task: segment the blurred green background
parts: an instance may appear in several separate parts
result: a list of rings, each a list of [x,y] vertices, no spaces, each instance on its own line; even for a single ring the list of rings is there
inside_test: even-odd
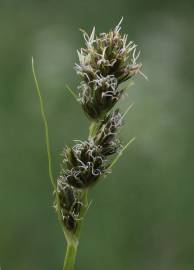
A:
[[[90,32],[94,24],[98,32],[107,31],[124,16],[123,31],[129,34],[129,38],[137,42],[142,52],[143,71],[149,78],[148,82],[138,75],[135,81],[135,85],[130,89],[128,98],[121,100],[119,105],[125,110],[129,103],[133,101],[135,105],[126,118],[126,124],[122,131],[121,137],[124,142],[136,135],[136,140],[116,165],[113,174],[94,188],[90,194],[93,203],[90,209],[83,229],[76,267],[76,270],[95,270],[99,269],[124,270],[194,270],[194,109],[194,77],[193,73],[194,61],[193,49],[194,45],[194,1],[139,1],[124,0],[116,1],[110,0],[104,1],[84,0],[76,1],[0,0],[0,263],[2,270],[12,269],[17,270],[61,270],[65,248],[65,242],[52,207],[52,195],[47,169],[47,159],[40,111],[31,71],[31,56],[34,56],[42,92],[44,96],[49,123],[55,175],[59,172],[60,153],[65,144],[71,144],[73,139],[85,139],[88,132],[88,122],[74,100],[65,89],[65,83],[69,83],[75,89],[80,80],[72,68],[77,59],[76,50],[83,45],[83,40],[78,28],[83,28]]]

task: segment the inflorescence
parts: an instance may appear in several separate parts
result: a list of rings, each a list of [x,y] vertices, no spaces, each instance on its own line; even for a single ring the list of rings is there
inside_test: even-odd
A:
[[[94,27],[90,36],[84,31],[83,32],[86,47],[78,51],[79,63],[75,65],[76,72],[80,75],[82,80],[78,88],[79,92],[79,101],[84,111],[95,127],[86,141],[75,141],[74,147],[65,147],[63,154],[63,161],[60,175],[57,181],[57,190],[60,202],[61,215],[66,229],[75,234],[81,214],[82,207],[88,207],[82,203],[82,194],[92,186],[103,176],[110,172],[110,165],[113,156],[119,154],[122,149],[122,145],[118,137],[119,130],[122,125],[123,115],[117,110],[111,110],[124,93],[124,88],[121,84],[140,72],[141,64],[136,62],[140,54],[136,54],[136,46],[133,41],[127,42],[127,35],[120,35],[122,19],[119,24],[112,30],[108,33],[101,33],[99,36],[95,35],[95,29]]]

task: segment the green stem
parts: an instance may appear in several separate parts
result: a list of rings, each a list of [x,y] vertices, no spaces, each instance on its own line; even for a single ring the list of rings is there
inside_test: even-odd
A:
[[[37,93],[39,99],[40,105],[41,114],[44,125],[45,135],[45,139],[47,152],[48,160],[48,165],[49,175],[54,191],[56,191],[56,184],[54,180],[52,169],[51,152],[51,150],[49,138],[48,124],[46,115],[43,100],[41,94],[40,88],[38,82],[35,71],[33,57],[32,59],[32,70],[35,84]]]
[[[91,138],[95,136],[97,130],[98,124],[99,123],[93,122],[92,122],[89,128],[89,138]]]
[[[76,257],[78,244],[76,243],[71,242],[67,242],[67,248],[65,257],[63,270],[73,270],[74,268]]]
[[[80,219],[76,232],[74,235],[68,234],[66,235],[67,245],[66,254],[65,256],[63,270],[73,270],[75,265],[75,261],[77,252],[81,230],[82,224],[86,213],[88,208],[87,191],[85,191],[82,198],[82,202],[84,206],[81,212]]]

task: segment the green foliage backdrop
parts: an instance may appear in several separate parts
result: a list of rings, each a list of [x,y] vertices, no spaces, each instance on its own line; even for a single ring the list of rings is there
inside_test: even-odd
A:
[[[129,96],[120,103],[124,110],[132,100],[136,104],[126,118],[126,124],[122,133],[122,139],[126,142],[130,137],[137,136],[136,140],[114,168],[114,173],[94,188],[90,196],[93,200],[82,234],[76,269],[149,270],[190,270],[194,268],[194,151],[193,143],[194,133],[193,119],[194,91],[193,67],[194,63],[193,9],[194,5],[191,1],[142,1],[114,0],[100,1],[88,0],[78,1],[44,1],[0,0],[0,223],[0,264],[3,270],[13,269],[17,270],[57,270],[61,269],[65,250],[65,242],[52,207],[53,200],[48,176],[46,151],[38,101],[35,91],[31,68],[31,55],[35,60],[39,79],[47,109],[52,147],[55,176],[59,171],[60,152],[65,144],[71,144],[73,139],[84,139],[87,135],[88,123],[74,100],[65,89],[65,82],[75,88],[79,81],[72,67],[77,60],[76,51],[83,43],[79,27],[90,31],[95,24],[98,31],[107,31],[124,16],[123,31],[129,33],[129,38],[139,43],[142,53],[143,70],[149,78],[149,83],[140,76],[136,78],[135,85],[129,91]]]

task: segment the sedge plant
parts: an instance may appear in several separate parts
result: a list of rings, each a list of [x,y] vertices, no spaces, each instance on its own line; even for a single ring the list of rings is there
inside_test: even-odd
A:
[[[44,125],[46,145],[47,149],[49,174],[55,197],[54,206],[67,243],[66,255],[64,261],[63,270],[74,270],[77,251],[79,243],[82,224],[89,206],[88,201],[88,193],[98,182],[106,176],[111,173],[113,167],[120,157],[125,149],[133,142],[135,138],[130,139],[128,143],[123,145],[118,135],[123,124],[123,120],[126,114],[132,106],[132,103],[124,113],[114,107],[126,92],[127,86],[131,84],[130,79],[138,73],[143,74],[141,71],[141,63],[137,63],[139,55],[136,44],[128,39],[127,35],[120,33],[122,19],[117,26],[107,33],[95,34],[95,27],[89,36],[83,29],[82,31],[86,46],[78,51],[78,57],[79,63],[75,64],[75,69],[81,80],[77,93],[72,90],[68,85],[67,88],[82,108],[90,123],[88,138],[84,141],[76,140],[72,146],[65,146],[63,150],[63,156],[59,176],[55,179],[52,171],[51,152],[49,140],[48,124],[44,108],[44,104],[35,72],[33,58],[32,61],[32,68],[37,94],[39,98],[41,113]]]

